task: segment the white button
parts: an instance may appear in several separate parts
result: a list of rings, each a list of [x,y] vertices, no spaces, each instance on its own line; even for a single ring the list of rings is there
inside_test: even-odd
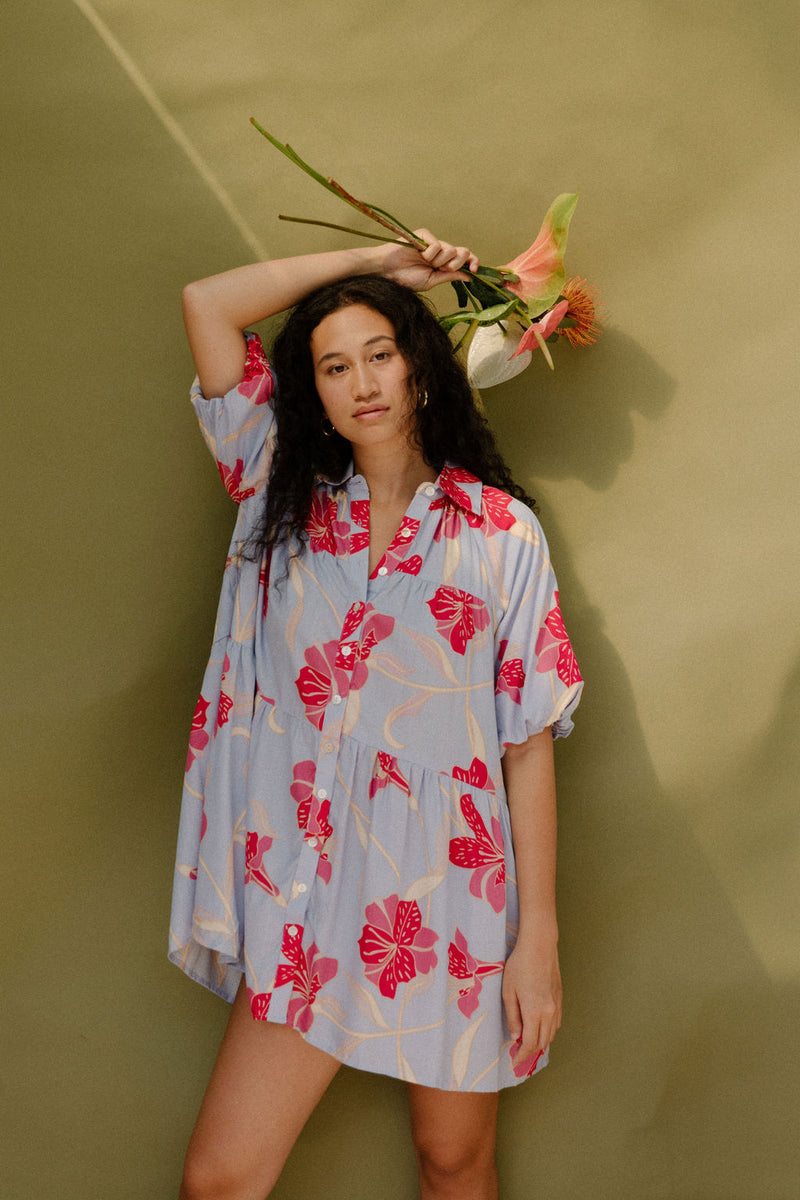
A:
[[[346,644],[341,647],[343,655],[348,655],[352,653],[353,649],[352,645]]]
[[[293,925],[287,926],[287,932],[291,937],[295,937],[298,932],[297,926]]]
[[[431,496],[435,495],[435,488],[429,484],[424,490],[426,495]]]
[[[316,848],[318,844],[317,837],[313,837],[308,840],[308,845],[312,848]]]
[[[297,887],[298,893],[304,893],[307,891],[307,887],[304,883],[300,883]]]
[[[317,796],[321,799],[326,799],[328,795],[327,790],[323,788],[317,789]]]
[[[385,566],[383,566],[378,569],[378,575],[382,576],[386,576],[388,573],[388,568]]]
[[[338,694],[334,694],[331,699],[333,704],[337,705],[341,703],[342,697]]]
[[[400,530],[398,536],[402,538],[406,539],[412,536],[412,531],[409,529]]]

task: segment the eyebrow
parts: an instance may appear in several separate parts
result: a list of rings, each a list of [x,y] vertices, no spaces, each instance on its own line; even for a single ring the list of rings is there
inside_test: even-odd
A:
[[[372,336],[363,343],[363,347],[367,347],[377,342],[384,340],[390,341],[396,345],[396,340],[391,335],[383,334]],[[321,356],[317,361],[317,366],[329,359],[335,358],[344,357],[343,352],[339,351],[334,351]]]

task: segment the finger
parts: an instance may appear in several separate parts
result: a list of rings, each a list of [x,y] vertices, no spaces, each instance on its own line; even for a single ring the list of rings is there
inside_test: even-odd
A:
[[[512,1040],[517,1043],[522,1036],[523,1026],[521,1012],[516,994],[512,991],[507,992],[503,991],[503,1001],[505,1009],[507,1022]]]

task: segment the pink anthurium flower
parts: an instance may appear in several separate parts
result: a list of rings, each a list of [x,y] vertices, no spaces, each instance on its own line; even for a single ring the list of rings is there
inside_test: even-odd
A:
[[[569,305],[568,300],[562,300],[536,322],[526,329],[512,358],[522,354],[533,349],[538,345],[541,349],[551,369],[555,369],[549,350],[546,345],[546,340],[557,328],[566,315]]]
[[[536,239],[530,248],[500,269],[511,271],[518,276],[518,282],[505,283],[507,290],[517,295],[525,303],[529,316],[535,317],[551,307],[560,294],[565,281],[564,258],[569,224],[578,199],[577,193],[558,195],[548,210]]]

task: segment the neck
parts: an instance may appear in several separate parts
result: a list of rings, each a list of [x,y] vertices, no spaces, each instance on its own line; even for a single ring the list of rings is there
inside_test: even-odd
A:
[[[420,450],[410,445],[399,451],[397,446],[354,447],[354,469],[365,478],[372,503],[378,505],[402,502],[407,505],[421,483],[434,481],[438,474],[425,460]]]

